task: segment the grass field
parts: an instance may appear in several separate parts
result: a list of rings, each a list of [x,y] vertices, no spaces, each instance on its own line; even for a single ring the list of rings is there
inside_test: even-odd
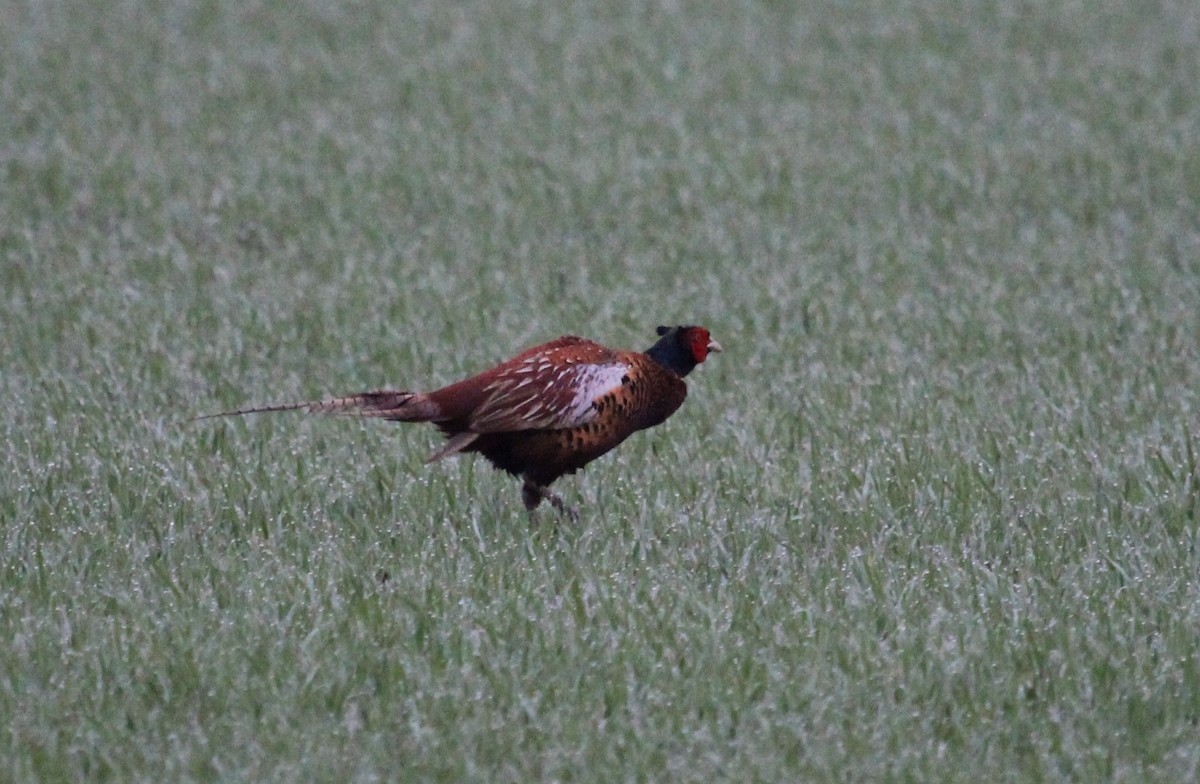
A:
[[[0,781],[1181,782],[1200,777],[1200,11],[1192,0],[1076,2],[410,2],[63,2],[0,2],[0,655]],[[431,389],[564,332],[645,349],[658,323],[704,323],[726,349],[689,378],[691,397],[677,416],[556,487],[583,512],[578,525],[524,514],[517,483],[472,457],[424,466],[439,439],[431,429],[284,416],[186,424],[198,412],[389,386]]]

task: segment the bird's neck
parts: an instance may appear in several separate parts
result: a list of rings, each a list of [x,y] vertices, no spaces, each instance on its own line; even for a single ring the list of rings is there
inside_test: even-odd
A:
[[[649,349],[645,353],[658,364],[670,370],[680,377],[685,377],[697,364],[690,351],[686,350],[679,342],[676,330],[672,330],[663,336]]]

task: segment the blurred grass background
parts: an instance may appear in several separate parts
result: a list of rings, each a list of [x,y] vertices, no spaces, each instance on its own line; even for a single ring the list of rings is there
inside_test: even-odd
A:
[[[543,3],[83,2],[0,3],[0,385],[3,436],[0,688],[0,766],[12,780],[408,781],[1186,781],[1197,777],[1200,688],[1196,455],[1200,274],[1200,10],[1186,2]],[[433,388],[564,332],[645,349],[658,323],[704,323],[727,349],[693,376],[682,412],[557,488],[584,511],[578,527],[526,519],[515,482],[471,458],[424,467],[437,436],[426,430],[283,417],[187,425],[186,417],[228,406],[325,396],[379,386]]]

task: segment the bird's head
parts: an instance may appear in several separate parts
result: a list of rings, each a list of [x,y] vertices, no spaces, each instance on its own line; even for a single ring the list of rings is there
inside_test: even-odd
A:
[[[704,362],[711,353],[722,352],[722,346],[712,338],[708,330],[699,326],[659,326],[656,333],[661,337],[646,353],[659,364],[673,371],[681,377],[685,376],[697,365]]]

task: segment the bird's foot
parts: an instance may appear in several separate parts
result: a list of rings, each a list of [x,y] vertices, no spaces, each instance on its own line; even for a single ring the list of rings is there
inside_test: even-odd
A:
[[[543,500],[547,501],[560,513],[568,517],[572,523],[577,523],[579,519],[579,514],[577,510],[566,504],[560,496],[552,492],[546,487],[538,485],[527,480],[522,487],[522,499],[531,516]]]
[[[579,514],[578,510],[564,502],[561,497],[556,494],[548,493],[547,499],[557,511],[567,517],[573,525],[579,523]]]

